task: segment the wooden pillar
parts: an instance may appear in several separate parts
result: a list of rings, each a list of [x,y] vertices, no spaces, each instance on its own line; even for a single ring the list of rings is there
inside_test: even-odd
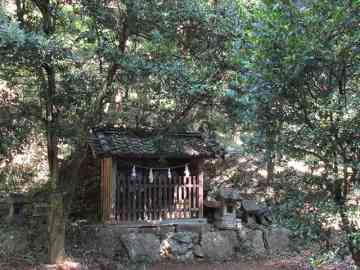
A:
[[[113,158],[112,161],[112,174],[111,181],[112,191],[111,210],[111,218],[112,220],[116,220],[117,212],[116,214],[117,208],[116,204],[117,202],[117,164],[116,159]]]
[[[102,221],[104,222],[108,222],[111,220],[112,212],[113,190],[112,179],[113,174],[112,165],[112,159],[110,158],[105,158],[101,160],[101,201],[102,217]]]
[[[204,197],[203,199],[204,195],[203,191],[204,175],[202,171],[200,172],[198,178],[199,176],[199,218],[203,218],[203,205]]]

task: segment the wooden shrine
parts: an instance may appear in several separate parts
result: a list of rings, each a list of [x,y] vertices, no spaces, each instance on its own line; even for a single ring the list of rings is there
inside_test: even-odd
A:
[[[100,160],[101,214],[103,222],[128,223],[143,223],[164,220],[174,220],[197,219],[203,217],[203,188],[204,174],[202,168],[205,159],[215,157],[214,144],[210,144],[198,133],[188,132],[172,133],[157,131],[130,130],[112,127],[94,128],[89,143],[93,156],[96,160]]]

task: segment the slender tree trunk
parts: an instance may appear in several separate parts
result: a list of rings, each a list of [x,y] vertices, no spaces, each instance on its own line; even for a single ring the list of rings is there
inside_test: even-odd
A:
[[[54,97],[56,89],[55,82],[55,73],[52,67],[47,72],[48,81],[47,98],[47,128],[46,126],[47,134],[47,149],[49,168],[49,176],[51,183],[50,211],[48,220],[49,246],[48,250],[49,254],[49,263],[58,263],[63,260],[65,253],[64,249],[65,235],[65,225],[63,203],[63,198],[58,186],[59,178],[58,146],[57,128],[57,117],[55,111],[54,105],[52,101]]]
[[[270,125],[266,127],[265,138],[265,147],[266,147],[265,151],[267,171],[267,177],[266,181],[267,187],[270,190],[272,187],[273,182],[274,178],[274,173],[275,163],[274,165],[275,159],[275,154],[274,147],[276,143],[276,138],[274,133],[274,129],[273,125]]]
[[[352,234],[356,232],[356,228],[350,223],[348,215],[348,210],[349,210],[347,205],[348,193],[350,189],[351,184],[356,178],[357,171],[354,171],[350,177],[347,172],[347,167],[344,170],[344,179],[336,179],[336,191],[334,199],[336,204],[338,205],[342,224],[342,228],[346,235],[347,239],[347,245],[351,253],[353,259],[356,265],[360,268],[360,249],[353,242],[351,238]]]
[[[350,251],[353,259],[355,263],[359,268],[360,266],[360,249],[354,245],[354,244],[351,238],[351,235],[356,232],[356,229],[350,224],[349,219],[347,215],[347,208],[345,204],[340,206],[340,210],[339,210],[341,218],[343,230],[344,230],[347,237],[347,244]]]
[[[274,166],[275,168],[274,160],[274,156],[272,152],[270,151],[267,162],[267,187],[270,188],[271,188],[273,183],[274,177]]]
[[[16,5],[16,11],[17,19],[21,25],[24,25],[24,7],[25,3],[24,2],[20,0],[17,0],[15,1]]]
[[[47,79],[46,91],[46,121],[47,143],[47,149],[49,169],[49,176],[51,183],[50,210],[48,220],[48,238],[49,242],[48,253],[48,259],[49,263],[58,263],[63,261],[65,253],[64,249],[65,235],[65,223],[64,216],[63,197],[59,187],[59,166],[58,157],[57,114],[54,99],[56,92],[56,87],[55,70],[51,62],[51,56],[49,56],[48,63],[44,67]]]
[[[46,72],[43,77],[44,83],[44,87],[46,114],[47,149],[49,169],[49,178],[51,185],[50,206],[48,220],[48,239],[49,243],[48,248],[48,259],[49,263],[59,263],[64,259],[65,226],[63,200],[63,196],[59,188],[59,173],[58,150],[58,137],[57,133],[58,125],[58,116],[55,99],[56,93],[56,72],[52,52],[47,52],[42,68]],[[50,38],[55,32],[55,18],[52,12],[54,7],[51,1],[47,0],[33,0],[33,2],[41,12],[42,16],[42,25],[44,33]]]

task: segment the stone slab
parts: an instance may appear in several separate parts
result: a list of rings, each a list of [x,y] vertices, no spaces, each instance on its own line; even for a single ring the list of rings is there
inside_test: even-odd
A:
[[[225,237],[219,232],[208,232],[203,234],[201,240],[200,244],[205,258],[209,260],[218,261],[222,261],[230,259],[234,254],[234,248],[232,243]]]

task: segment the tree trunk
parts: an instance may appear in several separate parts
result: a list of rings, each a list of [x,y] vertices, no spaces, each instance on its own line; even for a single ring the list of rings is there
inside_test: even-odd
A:
[[[347,213],[348,212],[347,199],[351,184],[355,178],[357,173],[355,172],[349,177],[346,172],[343,180],[339,179],[336,180],[336,187],[337,189],[334,198],[335,203],[338,205],[342,223],[342,228],[346,235],[347,239],[347,245],[351,253],[353,259],[356,265],[360,268],[360,249],[352,242],[351,236],[357,231],[355,227],[350,223]]]
[[[48,221],[49,244],[48,257],[49,263],[53,264],[56,263],[60,263],[64,260],[65,252],[64,246],[65,244],[65,223],[64,216],[63,197],[61,193],[52,193],[50,200],[50,209]]]
[[[24,24],[24,7],[25,3],[20,0],[17,0],[15,1],[16,5],[16,11],[17,19],[22,27]]]
[[[45,96],[46,118],[47,148],[49,171],[49,178],[51,186],[50,206],[48,220],[49,245],[48,250],[49,254],[48,259],[49,263],[58,263],[62,261],[64,257],[65,225],[63,203],[62,195],[59,191],[59,173],[58,150],[58,137],[57,133],[58,125],[58,113],[56,109],[56,103],[55,99],[56,93],[56,71],[52,53],[53,52],[48,51],[44,62],[41,67],[45,72],[46,76],[42,76],[43,82],[43,89]],[[54,7],[49,0],[33,0],[33,2],[40,11],[42,15],[42,27],[44,32],[49,38],[55,33],[56,19],[52,12]]]
[[[64,257],[65,228],[65,224],[63,206],[63,200],[62,195],[59,191],[59,173],[58,150],[58,138],[57,133],[58,125],[56,109],[54,98],[56,94],[56,88],[55,69],[51,60],[51,56],[48,57],[48,63],[43,66],[46,73],[47,82],[45,91],[46,95],[46,121],[47,143],[47,149],[49,169],[49,175],[51,187],[50,206],[48,221],[49,245],[48,249],[49,255],[48,259],[49,263],[58,263],[62,261]]]
[[[274,147],[276,143],[276,139],[274,129],[274,127],[270,126],[269,125],[266,129],[265,136],[265,152],[267,171],[267,188],[270,190],[272,187],[273,182],[274,178],[275,158],[275,153]]]
[[[360,266],[360,249],[356,246],[354,244],[351,238],[351,235],[356,232],[356,229],[351,225],[347,216],[347,210],[345,205],[341,206],[340,207],[340,215],[341,217],[343,230],[345,231],[347,238],[347,244],[350,251],[353,259],[355,263],[359,268]]]
[[[274,177],[274,164],[275,166],[274,161],[274,155],[271,153],[270,152],[268,157],[267,164],[267,187],[270,188],[272,187],[272,185]]]
[[[64,257],[65,225],[62,193],[59,192],[59,171],[58,152],[57,121],[57,116],[55,110],[55,104],[52,102],[55,95],[56,88],[55,79],[55,72],[53,67],[46,69],[48,85],[47,86],[47,105],[46,111],[47,119],[47,125],[46,129],[47,133],[47,150],[51,185],[50,208],[48,222],[49,244],[49,258],[48,256],[49,263],[58,263],[62,261]]]
[[[55,131],[54,123],[48,122],[47,132],[48,132],[47,140],[48,148],[48,159],[50,175],[51,186],[50,205],[48,221],[48,238],[49,242],[48,251],[48,260],[51,264],[55,263],[59,263],[63,261],[65,253],[64,249],[65,235],[65,225],[63,204],[63,200],[62,195],[59,191],[58,185],[59,177],[57,152],[58,146],[57,141],[57,137]]]

